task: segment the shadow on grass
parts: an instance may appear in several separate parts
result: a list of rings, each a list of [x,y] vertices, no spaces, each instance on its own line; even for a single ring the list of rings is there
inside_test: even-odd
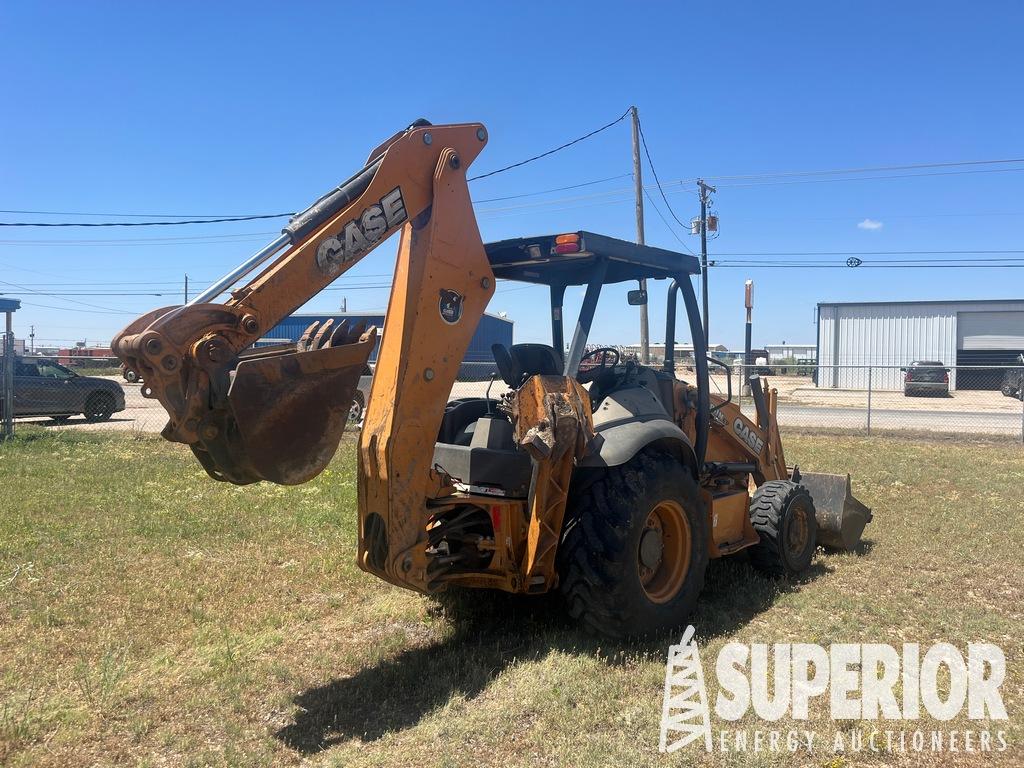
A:
[[[290,748],[304,754],[314,754],[351,739],[369,741],[412,727],[458,694],[472,700],[512,663],[542,659],[553,651],[599,657],[613,667],[639,658],[663,659],[669,645],[679,640],[676,632],[644,640],[617,641],[589,636],[567,617],[557,596],[529,597],[465,590],[438,600],[434,610],[452,617],[453,634],[440,643],[404,651],[350,676],[301,692],[292,700],[299,709],[294,721],[274,735]],[[756,574],[742,555],[710,563],[705,588],[689,622],[699,628],[700,642],[733,632],[767,609],[783,594],[833,570],[819,558],[799,581],[773,581]]]

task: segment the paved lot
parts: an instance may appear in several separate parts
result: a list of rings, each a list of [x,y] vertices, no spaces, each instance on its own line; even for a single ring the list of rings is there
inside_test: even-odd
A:
[[[903,429],[919,431],[952,432],[1020,436],[1024,430],[1024,404],[995,392],[965,391],[946,398],[906,398],[899,392],[874,392],[872,398],[871,429]],[[782,426],[814,428],[867,429],[867,393],[843,390],[817,390],[806,387],[806,379],[778,377],[770,382],[780,390],[779,421]],[[87,423],[80,415],[70,420],[62,427],[159,433],[168,419],[158,401],[142,398],[138,386],[121,381],[126,394],[126,410],[114,415],[110,421],[98,424]],[[489,382],[478,382],[458,382],[453,388],[452,397],[484,396]],[[753,413],[753,404],[749,397],[741,401],[744,412]],[[491,395],[497,397],[505,388],[499,383],[492,388]],[[52,425],[48,419],[29,419],[23,421]]]

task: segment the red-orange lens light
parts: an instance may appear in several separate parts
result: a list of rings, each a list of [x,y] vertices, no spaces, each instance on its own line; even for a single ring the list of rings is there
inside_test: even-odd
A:
[[[555,246],[554,250],[556,254],[575,253],[580,251],[580,238],[578,234],[562,234],[555,237]]]

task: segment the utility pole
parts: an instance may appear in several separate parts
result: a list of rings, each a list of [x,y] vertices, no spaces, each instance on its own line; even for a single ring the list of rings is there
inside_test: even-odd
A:
[[[745,304],[746,314],[744,363],[742,379],[742,392],[745,396],[750,394],[750,367],[753,361],[751,359],[752,337],[752,311],[753,303],[752,298],[753,280],[745,280]]]
[[[187,273],[184,276],[184,303],[187,304],[189,299],[189,279]]]
[[[30,350],[33,355],[35,353],[34,342],[34,325],[30,325],[30,332],[29,336],[30,340]]]
[[[700,206],[700,225],[702,280],[702,302],[705,342],[709,343],[709,312],[708,279],[707,236],[707,209],[709,201],[709,192],[716,192],[715,188],[707,184],[700,178],[697,183],[699,188]]]
[[[631,106],[632,130],[632,150],[635,199],[636,227],[637,231],[636,240],[639,245],[645,245],[643,203],[643,191],[640,156],[640,144],[638,111],[636,106]],[[648,319],[648,308],[646,302],[640,306],[640,332],[641,362],[647,366],[650,362],[649,330]],[[646,293],[646,279],[640,279],[639,284],[640,289]]]

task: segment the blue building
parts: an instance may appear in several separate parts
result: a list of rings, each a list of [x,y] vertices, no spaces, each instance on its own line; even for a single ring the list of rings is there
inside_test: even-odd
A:
[[[286,318],[264,335],[260,342],[264,344],[298,340],[305,329],[313,322],[333,319],[335,323],[346,320],[352,325],[362,322],[369,326],[375,324],[382,334],[386,331],[384,324],[385,316],[381,314],[343,313],[328,314],[306,313],[296,313]],[[493,365],[492,344],[500,343],[510,347],[513,342],[513,321],[486,312],[482,317],[471,340],[463,363],[485,363],[489,366]],[[375,363],[379,349],[379,340],[377,346],[370,355],[370,361]]]

